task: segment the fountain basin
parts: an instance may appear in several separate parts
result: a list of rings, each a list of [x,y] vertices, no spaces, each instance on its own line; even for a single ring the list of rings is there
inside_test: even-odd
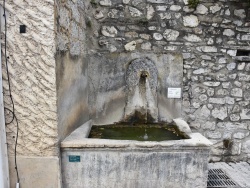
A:
[[[109,139],[100,139],[88,138],[92,125],[91,120],[72,132],[61,144],[62,156],[62,167],[63,187],[68,188],[101,188],[168,188],[191,188],[196,187],[201,188],[205,188],[207,183],[208,160],[211,142],[198,133],[192,133],[188,126],[183,120],[178,119],[175,121],[179,131],[187,135],[188,139],[160,141],[115,140]]]
[[[98,126],[92,125],[90,133],[88,137],[91,138],[107,139],[124,140],[128,140],[149,141],[155,141],[176,140],[185,139],[189,137],[178,131],[177,127],[173,125],[169,125],[164,123],[158,123],[142,124],[138,124],[118,123],[120,124],[106,125],[100,126],[99,124]]]

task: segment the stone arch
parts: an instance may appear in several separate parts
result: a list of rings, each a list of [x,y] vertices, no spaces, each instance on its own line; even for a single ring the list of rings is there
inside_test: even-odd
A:
[[[156,92],[158,83],[157,81],[158,73],[157,69],[153,61],[146,57],[147,58],[139,58],[134,60],[130,63],[126,72],[126,80],[127,88],[129,91],[133,90],[134,87],[139,84],[139,81],[142,74],[145,73],[147,74],[147,78],[149,82],[150,87],[152,91]]]

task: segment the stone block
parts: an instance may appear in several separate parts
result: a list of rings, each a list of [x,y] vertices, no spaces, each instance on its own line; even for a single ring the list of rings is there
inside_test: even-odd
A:
[[[211,154],[214,156],[222,156],[224,153],[224,149],[213,147],[211,150]]]
[[[237,114],[231,114],[230,116],[230,120],[234,122],[239,121],[240,120],[240,116]]]
[[[134,51],[136,48],[136,41],[132,41],[128,43],[123,47],[127,50],[125,51]]]
[[[248,126],[246,123],[232,122],[219,122],[217,125],[217,127],[225,130],[231,130],[229,131],[234,130],[232,131],[242,129],[244,130],[247,130]]]
[[[246,17],[246,14],[244,9],[235,9],[234,11],[234,15],[238,17],[243,19],[244,18]]]
[[[212,57],[208,55],[201,55],[201,58],[204,60],[212,60]]]
[[[126,32],[125,35],[125,37],[132,38],[137,38],[138,37],[138,33],[134,31],[129,31],[131,32]]]
[[[219,89],[218,91],[217,89],[216,95],[227,96],[229,93],[229,91],[225,89]]]
[[[167,5],[158,5],[160,6],[156,6],[156,10],[159,11],[166,11],[168,7]]]
[[[179,48],[176,46],[166,46],[165,45],[164,50],[169,51],[175,51]]]
[[[202,74],[208,71],[205,70],[207,69],[201,68],[198,69],[193,71],[193,74]]]
[[[190,125],[190,127],[198,130],[198,128],[199,130],[201,126],[200,123],[196,122],[191,122]]]
[[[147,13],[146,17],[148,20],[152,19],[155,13],[154,7],[151,5],[147,5],[146,10],[147,8]]]
[[[111,6],[112,5],[112,1],[110,0],[101,0],[100,3],[100,5],[105,6]]]
[[[197,50],[203,52],[210,53],[208,52],[213,53],[218,51],[216,47],[214,46],[202,46],[200,47],[196,47]]]
[[[209,98],[209,103],[220,104],[225,104],[225,98]]]
[[[248,101],[250,101],[250,92],[244,92],[244,99]]]
[[[181,6],[177,5],[171,5],[170,8],[171,11],[177,11],[181,10]]]
[[[208,13],[208,8],[202,4],[198,4],[198,7],[197,5],[195,13],[198,14],[202,14],[203,15]]]
[[[248,136],[249,136],[249,131],[245,130],[246,131],[238,131],[233,134],[233,138],[238,139],[242,139]]]
[[[208,98],[207,95],[203,94],[199,96],[199,99],[202,101],[207,101]]]
[[[231,56],[236,56],[237,51],[235,50],[227,50],[227,54]]]
[[[240,87],[242,86],[242,83],[238,81],[235,81],[234,84],[235,86]]]
[[[241,38],[241,40],[246,41],[250,41],[250,35],[242,35]]]
[[[150,3],[159,4],[173,4],[174,1],[172,0],[146,0]]]
[[[202,39],[198,36],[193,34],[189,34],[185,36],[184,35],[184,39],[190,42],[200,42],[201,40]]]
[[[229,36],[234,36],[235,34],[235,32],[231,29],[226,29],[223,31],[223,35],[227,36],[231,37]]]
[[[218,63],[222,64],[227,63],[227,59],[225,57],[221,57],[220,59],[219,57]]]
[[[216,123],[214,122],[207,121],[206,123],[201,125],[202,129],[205,130],[211,130],[211,131],[215,130],[215,127]]]
[[[149,42],[145,43],[143,43],[141,44],[141,48],[144,50],[151,50],[152,44]]]
[[[244,142],[243,145],[243,149],[242,147],[243,151],[244,152],[249,154],[250,152],[250,140],[248,140]]]
[[[102,26],[101,32],[104,36],[111,37],[115,37],[116,36],[118,32],[116,28],[113,26]]]
[[[225,97],[225,100],[226,104],[235,104],[235,99],[231,97],[227,97],[229,96]]]
[[[199,21],[197,16],[193,15],[188,15],[190,16],[184,16],[183,18],[183,22],[184,26],[189,27],[197,27],[199,25]]]
[[[179,32],[175,30],[170,29],[166,29],[163,34],[163,37],[168,41],[173,41],[177,40],[178,36],[179,36]]]
[[[231,63],[227,64],[227,69],[230,71],[234,70],[236,67],[236,63],[232,62],[234,63]]]
[[[238,97],[243,97],[243,92],[241,88],[233,88],[231,91],[231,96]]]
[[[212,139],[219,139],[223,136],[222,135],[220,132],[216,131],[209,131],[206,133],[206,137]]]
[[[166,12],[162,13],[159,13],[160,19],[162,20],[166,20],[164,19],[169,20],[170,20],[172,16],[171,15],[170,13]]]
[[[212,116],[215,118],[219,118],[217,119],[223,120],[228,116],[227,111],[227,107],[218,107],[220,108],[216,108],[212,110]]]
[[[210,115],[210,110],[206,107],[208,106],[204,105],[194,113],[198,115],[196,116],[202,119],[207,119]]]
[[[143,15],[143,13],[139,10],[138,9],[133,7],[129,7],[129,11],[131,16],[134,17],[139,17]]]
[[[221,6],[217,4],[214,5],[210,7],[210,12],[213,14],[221,10]]]
[[[214,96],[215,90],[212,88],[208,88],[207,91],[208,96],[211,96],[209,97]]]
[[[228,77],[229,79],[234,80],[235,80],[237,76],[236,72],[235,74],[229,74]]]
[[[163,38],[162,34],[158,33],[154,33],[153,36],[154,39],[158,41],[158,40],[162,40]]]
[[[216,87],[220,85],[220,82],[205,82],[203,83],[205,86]]]
[[[235,141],[233,141],[232,145],[229,152],[231,155],[240,155],[241,153],[241,149],[242,145],[241,142]]]
[[[231,83],[229,82],[223,82],[222,85],[223,88],[230,88],[231,87]]]
[[[241,113],[240,114],[241,119],[244,120],[250,120],[250,109],[242,109]]]
[[[124,5],[125,4],[129,4],[130,0],[123,0]]]

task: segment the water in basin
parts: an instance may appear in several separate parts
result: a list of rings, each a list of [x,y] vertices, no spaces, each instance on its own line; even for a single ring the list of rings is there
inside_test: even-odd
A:
[[[162,124],[141,124],[129,125],[119,124],[121,125],[116,124],[116,125],[93,126],[89,135],[89,138],[110,139],[121,140],[127,140],[148,141],[157,141],[174,140],[178,140],[187,138],[186,136],[179,132],[177,128],[174,126]]]

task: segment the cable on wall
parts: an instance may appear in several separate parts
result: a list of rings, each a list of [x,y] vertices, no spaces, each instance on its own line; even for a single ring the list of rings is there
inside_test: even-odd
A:
[[[15,107],[12,95],[11,87],[10,82],[10,80],[8,66],[7,48],[7,23],[6,12],[6,8],[5,6],[6,0],[3,0],[3,5],[4,15],[3,13],[5,24],[5,28],[4,26],[5,34],[4,42],[5,46],[4,48],[5,58],[5,62],[7,75],[7,79],[9,92],[9,96],[11,100],[12,105],[12,109],[7,108],[5,107],[4,109],[12,114],[12,118],[11,121],[7,122],[6,121],[6,125],[11,124],[15,119],[16,123],[16,127],[17,127],[15,143],[14,153],[15,167],[17,179],[17,184],[19,187],[19,180],[20,182],[19,176],[17,164],[17,146],[19,127],[18,120],[15,114]]]

